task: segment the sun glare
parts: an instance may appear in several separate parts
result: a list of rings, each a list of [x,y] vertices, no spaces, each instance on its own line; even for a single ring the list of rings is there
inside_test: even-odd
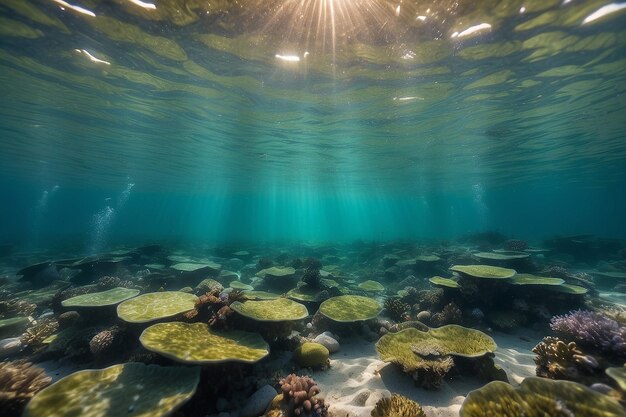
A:
[[[367,41],[375,37],[383,27],[393,24],[393,20],[400,12],[399,6],[379,0],[284,0],[277,3],[263,28],[264,31],[272,31],[281,30],[286,43],[303,51],[307,50],[325,53],[331,52],[334,60],[338,50],[342,45],[350,41],[358,40]]]

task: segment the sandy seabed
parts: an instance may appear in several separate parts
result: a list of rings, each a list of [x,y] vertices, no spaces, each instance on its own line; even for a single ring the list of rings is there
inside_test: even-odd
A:
[[[379,359],[373,343],[357,339],[341,341],[341,350],[331,356],[331,369],[324,371],[314,372],[312,376],[318,383],[329,407],[329,412],[332,417],[369,417],[374,406],[381,397],[396,393],[403,395],[421,404],[428,417],[458,417],[460,408],[468,392],[482,386],[486,383],[471,377],[458,375],[444,383],[440,390],[435,391],[422,389],[414,386],[411,378],[394,365],[383,362]],[[535,375],[534,355],[531,350],[541,339],[541,335],[525,330],[519,330],[515,334],[495,333],[491,334],[498,346],[494,361],[506,371],[511,384],[518,385],[524,378]]]

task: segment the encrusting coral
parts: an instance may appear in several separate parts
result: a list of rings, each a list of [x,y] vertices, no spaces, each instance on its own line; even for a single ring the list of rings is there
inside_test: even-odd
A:
[[[371,413],[371,417],[426,417],[426,415],[419,404],[399,394],[393,394],[391,397],[379,399]]]
[[[320,390],[315,381],[311,378],[307,376],[299,376],[291,374],[279,381],[281,393],[275,397],[265,416],[300,417],[323,417],[327,415],[327,408],[322,399],[316,397]]]
[[[573,342],[566,343],[555,337],[546,337],[531,350],[536,354],[535,360],[537,376],[552,379],[580,381],[586,376],[592,375],[599,372],[599,365],[597,361],[593,356],[587,355]]]
[[[23,361],[11,361],[0,363],[0,415],[6,417],[19,416],[26,403],[38,392],[50,384],[51,378],[46,375],[45,371],[29,362]]]

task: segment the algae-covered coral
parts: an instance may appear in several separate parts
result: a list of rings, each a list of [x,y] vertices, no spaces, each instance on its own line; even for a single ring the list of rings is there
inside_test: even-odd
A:
[[[455,265],[449,268],[455,272],[468,276],[476,278],[493,279],[505,279],[512,278],[516,273],[516,271],[512,269],[486,265]]]
[[[517,390],[505,382],[495,381],[477,390],[470,392],[461,406],[460,417],[517,417],[521,416],[530,417],[570,417],[574,416],[597,417],[626,417],[626,412],[616,401],[605,395],[592,390],[583,385],[568,381],[554,381],[536,377],[527,377]]]
[[[398,364],[404,371],[412,375],[416,383],[426,388],[438,388],[441,384],[443,378],[454,365],[454,357],[463,358],[479,358],[495,351],[497,347],[493,339],[480,331],[455,325],[449,325],[424,331],[413,328],[409,328],[398,332],[385,335],[376,343],[376,349],[382,361]]]
[[[320,305],[319,312],[331,320],[339,322],[351,322],[367,320],[376,317],[383,308],[376,300],[367,297],[352,295],[345,295],[331,298],[325,301]]]
[[[371,417],[427,417],[421,406],[417,403],[399,394],[393,394],[391,397],[383,398],[377,402],[371,413]]]
[[[234,302],[230,307],[235,311],[243,316],[257,321],[266,322],[278,322],[300,320],[308,316],[308,309],[303,305],[287,298],[278,298],[266,300],[239,302]]]
[[[119,318],[130,323],[144,323],[160,319],[174,316],[178,314],[193,310],[198,299],[195,295],[177,291],[167,292],[147,293],[125,301],[117,306],[117,313]]]
[[[30,401],[25,410],[24,417],[39,417],[50,416],[50,411],[54,409],[54,415],[60,417],[69,417],[79,415],[83,417],[117,417],[125,415],[160,417],[170,415],[186,402],[194,393],[199,380],[200,370],[195,368],[164,367],[139,363],[126,363],[112,366],[104,369],[78,371],[63,378],[40,392]]]
[[[79,295],[62,301],[62,307],[97,307],[115,305],[133,297],[139,294],[139,289],[130,289],[121,287],[117,287],[109,290]]]
[[[229,362],[255,363],[262,359],[269,354],[269,347],[260,335],[253,333],[233,330],[221,332],[212,331],[205,323],[189,323],[171,322],[155,324],[145,329],[139,338],[142,345],[149,350],[179,362],[190,364],[205,364]]]

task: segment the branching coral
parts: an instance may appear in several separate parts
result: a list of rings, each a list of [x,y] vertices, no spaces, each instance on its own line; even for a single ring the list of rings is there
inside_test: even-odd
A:
[[[16,416],[20,415],[23,408],[27,401],[43,388],[50,384],[51,378],[46,375],[45,371],[29,362],[24,361],[0,362],[0,415],[7,417]]]
[[[429,310],[437,307],[443,304],[443,298],[444,294],[442,289],[436,289],[434,290],[427,290],[419,291],[419,302],[418,302],[420,309],[425,310]]]
[[[37,307],[36,305],[23,300],[13,299],[14,300],[0,301],[0,318],[6,318],[16,316],[29,316],[33,314]]]
[[[589,311],[577,310],[565,315],[553,317],[550,323],[551,329],[568,341],[574,341],[578,343],[582,346],[587,346],[602,352],[611,353],[621,357],[626,357],[626,326],[622,326],[617,322],[603,315]]]
[[[55,319],[46,319],[41,321],[33,326],[28,328],[25,333],[21,337],[21,341],[25,344],[34,347],[41,344],[47,337],[51,335],[59,329],[59,322]]]
[[[115,326],[102,331],[92,337],[89,343],[89,349],[96,359],[97,360],[103,360],[109,358],[116,353],[116,352],[122,345],[124,341],[124,332],[120,327]]]
[[[504,244],[504,248],[509,251],[523,251],[528,248],[528,243],[525,241],[517,239],[508,239]]]
[[[460,324],[462,321],[462,313],[456,304],[450,303],[445,306],[441,312],[435,314],[431,317],[431,321],[433,326],[438,327],[449,324]]]
[[[302,277],[302,281],[314,288],[319,288],[321,281],[321,275],[320,270],[322,265],[320,261],[314,258],[309,258],[303,263],[306,267],[305,271]]]
[[[387,298],[384,303],[384,307],[389,317],[398,322],[403,321],[406,319],[407,312],[410,310],[410,305],[406,304],[397,298]]]
[[[426,415],[419,404],[401,395],[395,394],[388,398],[383,398],[377,402],[371,413],[371,417],[426,417]]]
[[[135,288],[136,286],[132,281],[128,280],[123,280],[117,277],[111,276],[104,276],[99,279],[96,283],[98,287],[98,291],[109,290],[117,287],[130,288]]]
[[[537,376],[546,378],[564,380],[581,381],[584,377],[598,372],[599,364],[595,358],[589,355],[585,355],[583,351],[573,342],[566,343],[554,337],[545,337],[542,341],[534,347],[532,351],[537,355],[534,360],[537,366],[536,371]]]
[[[279,381],[282,394],[276,398],[280,400],[275,402],[271,408],[281,410],[284,417],[302,416],[303,417],[322,417],[327,415],[327,408],[323,400],[316,397],[320,390],[315,381],[311,378],[307,376],[298,376],[293,373],[284,378]]]

